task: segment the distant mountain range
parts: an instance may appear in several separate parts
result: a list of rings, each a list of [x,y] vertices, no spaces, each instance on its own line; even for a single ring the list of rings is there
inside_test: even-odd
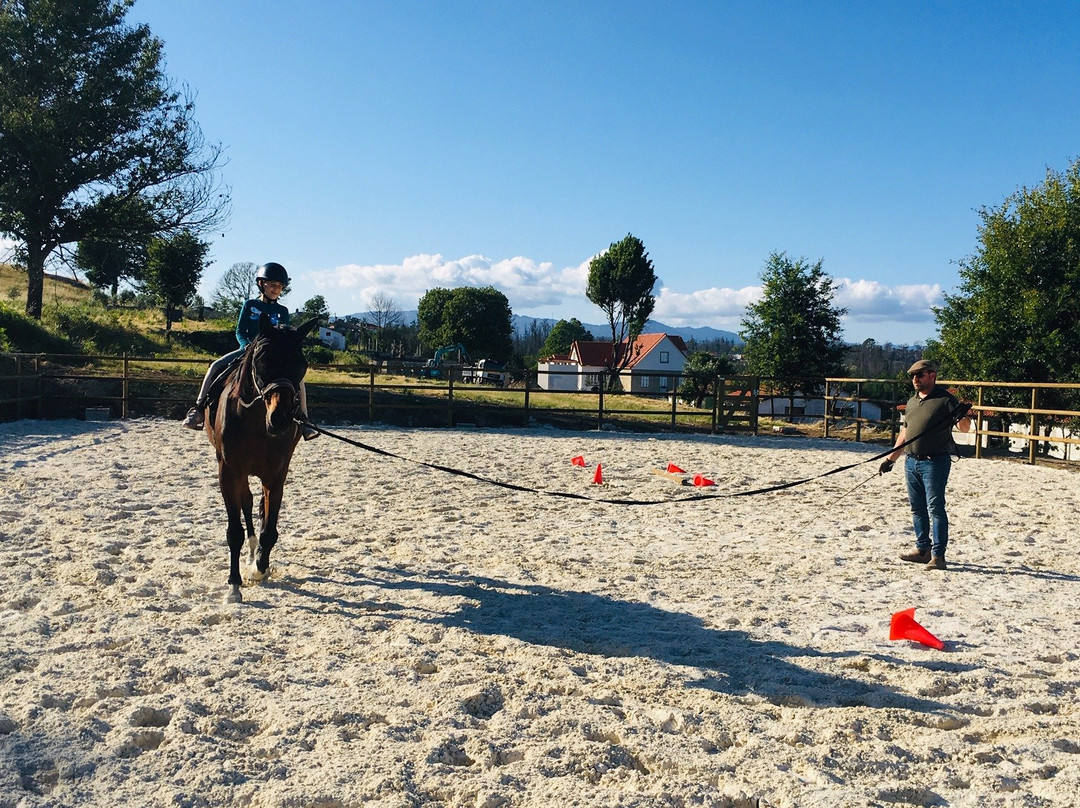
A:
[[[653,320],[648,320],[643,333],[663,333],[680,336],[685,340],[694,340],[700,343],[704,343],[714,340],[725,340],[740,346],[743,342],[737,333],[708,327],[680,327],[672,326]],[[520,335],[527,333],[535,323],[551,328],[559,321],[549,318],[536,318],[523,315],[513,315],[513,324],[516,332]],[[610,327],[606,324],[583,323],[584,327],[598,340],[610,339]],[[408,323],[416,322],[417,315],[416,310],[402,311],[402,321]],[[358,319],[365,319],[368,312],[346,315]]]
[[[646,323],[643,333],[663,333],[680,336],[685,340],[693,339],[699,342],[708,342],[714,340],[725,340],[739,345],[743,342],[739,335],[733,332],[706,327],[682,327],[672,326],[650,319]],[[529,330],[533,322],[552,327],[559,321],[546,318],[534,318],[516,314],[513,318],[515,330],[520,334]],[[590,332],[598,340],[610,339],[610,327],[606,324],[583,323],[584,328]]]

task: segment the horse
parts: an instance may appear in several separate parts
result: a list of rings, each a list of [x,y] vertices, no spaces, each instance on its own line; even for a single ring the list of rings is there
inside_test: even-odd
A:
[[[245,535],[241,514],[245,521],[249,552],[248,563],[254,562],[253,579],[262,581],[268,574],[271,552],[278,539],[277,525],[284,485],[292,456],[302,434],[297,419],[300,409],[299,386],[307,370],[307,363],[302,352],[302,341],[319,321],[315,318],[295,328],[274,326],[264,313],[259,320],[260,333],[247,347],[238,364],[226,372],[220,394],[211,397],[211,405],[205,419],[205,429],[218,460],[218,481],[228,517],[227,540],[230,556],[228,603],[242,603],[240,557]],[[258,477],[262,483],[261,530],[257,545],[252,520],[253,495],[247,479],[251,476]]]

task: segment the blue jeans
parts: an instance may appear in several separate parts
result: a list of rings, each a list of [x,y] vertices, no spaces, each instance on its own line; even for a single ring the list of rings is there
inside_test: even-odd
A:
[[[948,542],[948,521],[946,510],[945,490],[951,468],[952,459],[949,454],[941,454],[927,460],[921,460],[909,455],[905,461],[905,475],[916,540],[916,549],[921,552],[931,550],[933,556],[944,557]]]

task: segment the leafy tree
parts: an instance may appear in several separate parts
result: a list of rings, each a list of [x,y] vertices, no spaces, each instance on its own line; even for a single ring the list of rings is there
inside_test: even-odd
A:
[[[110,289],[110,296],[115,302],[121,281],[136,283],[141,281],[145,270],[148,244],[156,226],[153,213],[141,197],[136,197],[127,205],[123,216],[134,225],[140,222],[133,232],[105,237],[92,235],[79,240],[73,262],[86,276],[89,283],[97,289]]]
[[[326,323],[331,317],[325,298],[321,295],[315,295],[314,297],[306,301],[298,312],[297,321],[305,321],[313,317],[318,317],[322,323]]]
[[[615,350],[625,340],[631,345],[641,333],[656,303],[652,291],[658,279],[642,241],[629,233],[590,262],[586,293],[589,300],[604,311],[611,330],[611,337]],[[619,372],[633,359],[627,350],[617,361],[613,358],[610,383],[615,385]]]
[[[488,285],[482,288],[462,287],[451,290],[438,288],[427,291],[418,304],[418,317],[421,341],[434,347],[462,344],[473,358],[489,358],[499,362],[506,362],[512,354],[512,314],[507,296]]]
[[[740,334],[745,341],[744,355],[751,373],[780,380],[780,386],[790,394],[799,389],[809,392],[818,386],[809,380],[842,374],[845,347],[842,341],[840,319],[847,311],[832,304],[837,288],[834,281],[822,270],[822,260],[810,265],[804,257],[794,262],[784,253],[772,252],[762,272],[763,296],[761,300],[748,306]]]
[[[943,374],[999,381],[1080,382],[1080,323],[1076,315],[1080,301],[1080,158],[1063,174],[1048,169],[1044,183],[1033,188],[1020,188],[998,207],[980,209],[979,244],[974,254],[959,263],[960,287],[956,295],[945,295],[945,305],[935,311],[941,339],[929,342],[927,352],[940,362]]]
[[[244,303],[258,295],[256,280],[257,265],[252,261],[235,262],[223,275],[216,285],[212,298],[212,306],[230,320],[237,320]]]
[[[1007,197],[999,207],[981,208],[976,252],[959,263],[960,286],[956,295],[945,295],[945,305],[935,311],[940,339],[928,341],[926,355],[940,362],[943,376],[1009,382],[1080,382],[1080,322],[1076,314],[1080,306],[1080,158],[1063,173],[1048,169],[1044,182],[1032,188],[1022,188]],[[1076,409],[1080,403],[1073,392],[1050,390],[1040,391],[1040,409]],[[983,403],[1005,406],[1030,406],[1030,392],[994,390]]]
[[[108,241],[90,238],[79,241],[74,258],[74,263],[85,275],[90,285],[98,289],[109,289],[110,296],[115,302],[121,280],[137,281],[141,278],[146,264],[146,243],[137,244],[132,242]]]
[[[539,355],[543,357],[568,354],[574,342],[579,341],[594,341],[594,337],[576,317],[569,320],[559,320],[552,328],[546,340],[540,350]]]
[[[220,147],[207,145],[193,117],[192,101],[172,86],[163,73],[162,44],[145,25],[129,26],[124,19],[134,0],[6,0],[0,4],[0,232],[14,238],[28,271],[26,314],[40,319],[45,264],[59,247],[89,238],[111,243],[181,231],[204,232],[217,227],[227,214],[228,198],[216,186]]]
[[[733,374],[735,370],[731,359],[725,355],[717,355],[702,350],[688,356],[683,368],[683,380],[679,390],[680,397],[686,402],[696,407],[700,407],[705,398],[714,394],[714,383],[718,378]]]
[[[145,286],[154,299],[165,307],[166,331],[171,331],[173,312],[177,309],[190,304],[196,295],[196,289],[207,264],[206,260],[209,244],[202,241],[189,231],[183,231],[171,236],[153,238],[149,244]]]

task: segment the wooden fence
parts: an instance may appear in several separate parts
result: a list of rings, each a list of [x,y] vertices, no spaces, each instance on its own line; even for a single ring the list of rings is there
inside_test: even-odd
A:
[[[835,378],[802,380],[804,388],[822,391],[813,395],[782,393],[779,381],[750,375],[713,378],[699,408],[690,406],[670,392],[679,389],[684,377],[669,372],[648,374],[663,379],[669,393],[649,396],[592,389],[553,392],[540,389],[533,375],[510,387],[498,389],[460,381],[453,374],[439,380],[405,379],[392,368],[363,365],[315,365],[307,385],[310,412],[317,422],[376,422],[413,426],[527,426],[540,423],[580,429],[620,427],[634,430],[681,431],[715,434],[721,432],[814,434],[829,438],[893,442],[899,429],[901,406],[910,394],[910,384],[904,380]],[[180,417],[192,403],[208,361],[129,356],[0,354],[0,419],[84,417],[89,410],[107,411],[109,417],[127,418],[145,415]],[[1070,447],[1079,443],[1071,427],[1080,422],[1080,410],[1041,407],[1044,396],[1066,392],[1080,397],[1080,385],[965,381],[942,381],[972,403],[977,427],[972,443],[975,456],[1019,443],[1025,446],[1029,463],[1056,451],[1070,461]],[[1006,406],[999,402],[1022,391],[1029,406]]]

